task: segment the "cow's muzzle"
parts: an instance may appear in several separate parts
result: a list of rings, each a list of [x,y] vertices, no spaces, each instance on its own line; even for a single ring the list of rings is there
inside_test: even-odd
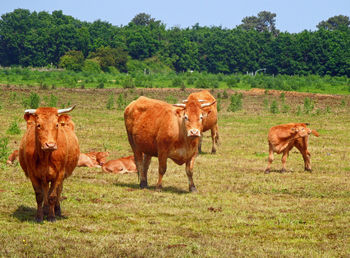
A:
[[[57,145],[56,143],[48,142],[49,143],[45,143],[42,147],[42,150],[47,151],[52,151],[57,149]]]
[[[200,130],[193,128],[194,129],[190,129],[188,132],[188,136],[191,137],[200,137],[201,135],[201,134]]]

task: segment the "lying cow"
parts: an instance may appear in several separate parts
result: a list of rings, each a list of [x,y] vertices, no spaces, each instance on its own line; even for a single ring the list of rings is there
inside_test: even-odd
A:
[[[101,167],[106,161],[106,157],[108,157],[109,153],[110,152],[90,152],[88,153],[80,153],[79,159],[78,162],[77,167]]]
[[[203,117],[203,132],[205,132],[209,130],[211,130],[212,145],[212,149],[211,152],[212,154],[216,153],[216,147],[218,143],[219,139],[218,127],[217,120],[217,105],[215,102],[214,104],[205,108],[204,109],[204,110],[207,115]],[[190,99],[196,100],[200,102],[206,102],[210,103],[216,101],[216,99],[211,95],[209,91],[205,90],[202,91],[193,93],[192,93],[188,96],[187,100],[184,101],[185,104]],[[202,153],[201,147],[202,145],[202,140],[203,136],[202,134],[200,139],[199,146],[199,153]]]
[[[24,118],[27,122],[27,129],[21,141],[19,151],[19,162],[26,175],[31,181],[36,195],[37,209],[36,222],[42,222],[44,214],[48,214],[48,221],[54,221],[56,215],[61,216],[60,197],[63,187],[63,180],[67,177],[71,175],[77,164],[80,152],[77,138],[74,131],[74,124],[69,115],[63,114],[72,111],[74,107],[66,109],[60,109],[45,107],[34,109],[25,110]]]
[[[130,173],[135,173],[137,172],[134,156],[127,156],[129,157],[125,157],[114,160],[110,160],[103,164],[102,167],[102,171],[106,172],[119,174]]]
[[[19,152],[20,151],[17,150],[13,151],[13,153],[9,155],[8,159],[6,163],[9,165],[12,165],[17,158],[19,154]]]
[[[198,151],[199,138],[201,137],[203,129],[203,116],[206,116],[205,108],[215,104],[215,101],[208,103],[200,103],[198,100],[190,99],[184,104],[176,104],[172,105],[165,102],[145,97],[139,97],[138,99],[130,103],[126,108],[124,112],[124,119],[129,142],[133,151],[137,170],[140,176],[140,187],[144,188],[148,186],[147,181],[147,173],[152,157],[158,157],[159,165],[159,176],[156,188],[162,189],[162,179],[167,167],[167,159],[170,158],[178,165],[186,164],[186,172],[188,179],[190,191],[196,191],[192,176],[192,172],[196,155]]]
[[[282,158],[282,168],[281,172],[286,172],[286,161],[290,151],[294,146],[300,151],[302,155],[304,160],[305,170],[311,172],[311,164],[310,159],[311,155],[307,149],[308,145],[308,138],[311,133],[316,136],[319,136],[318,132],[307,127],[308,124],[304,123],[290,123],[288,124],[278,125],[270,128],[268,135],[269,151],[268,165],[266,169],[265,168],[265,173],[269,173],[271,164],[274,158],[274,151],[278,154],[283,153]]]

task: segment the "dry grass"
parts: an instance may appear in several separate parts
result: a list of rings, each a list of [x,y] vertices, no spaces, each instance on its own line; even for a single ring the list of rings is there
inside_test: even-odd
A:
[[[63,218],[53,223],[36,224],[34,220],[36,206],[34,192],[19,165],[0,168],[0,256],[73,256],[77,257],[130,256],[134,257],[171,256],[252,256],[256,257],[275,256],[343,257],[350,255],[350,193],[349,130],[350,122],[349,97],[315,96],[316,108],[330,107],[331,113],[322,113],[318,115],[296,115],[297,105],[302,105],[304,96],[286,94],[286,103],[292,107],[289,113],[273,115],[264,109],[263,100],[279,99],[276,95],[244,95],[243,110],[235,113],[225,112],[229,100],[223,100],[219,120],[221,143],[215,156],[210,154],[210,133],[205,133],[203,149],[206,153],[196,159],[194,178],[198,193],[194,194],[188,193],[187,178],[183,166],[178,166],[169,160],[168,169],[163,181],[163,192],[156,192],[154,188],[157,178],[157,160],[153,158],[149,175],[149,189],[140,191],[136,175],[118,175],[101,173],[99,169],[77,168],[71,177],[65,180],[62,205]],[[111,158],[129,155],[130,150],[125,131],[122,111],[106,109],[106,103],[111,90],[55,90],[38,92],[42,96],[52,93],[59,97],[59,105],[69,102],[78,106],[72,113],[82,152],[106,149],[111,152]],[[287,162],[288,172],[283,174],[277,172],[266,175],[262,172],[267,164],[268,148],[266,138],[269,126],[294,121],[309,122],[322,136],[310,138],[310,150],[312,157],[313,173],[304,172],[302,156],[293,150]],[[13,89],[1,89],[0,131],[3,136],[14,118],[21,118],[23,113],[20,98],[29,92]],[[141,93],[156,98],[164,99],[170,94],[181,100],[189,94],[178,90],[143,90],[126,94],[129,102]],[[18,147],[21,135],[9,136],[11,150]],[[276,170],[281,168],[280,158],[278,154],[271,168]],[[23,119],[19,126],[24,133],[25,124]],[[12,91],[17,93],[16,99],[11,101]],[[345,106],[340,103],[345,99]]]

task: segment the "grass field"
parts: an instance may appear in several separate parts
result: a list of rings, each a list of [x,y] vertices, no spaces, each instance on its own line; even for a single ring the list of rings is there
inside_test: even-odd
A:
[[[158,178],[157,160],[153,157],[149,173],[149,189],[139,190],[137,174],[116,175],[103,173],[98,168],[78,168],[64,183],[62,207],[63,217],[52,223],[45,221],[41,225],[35,222],[36,204],[33,188],[17,162],[13,167],[0,164],[0,257],[44,256],[77,257],[108,257],[113,256],[150,257],[207,256],[222,257],[242,256],[259,257],[350,257],[350,96],[308,95],[290,92],[285,94],[285,104],[291,108],[285,113],[272,114],[269,110],[270,103],[274,100],[281,105],[279,92],[243,91],[243,109],[237,112],[228,112],[229,98],[221,100],[219,116],[219,128],[221,144],[216,155],[211,155],[210,133],[206,131],[203,146],[204,154],[197,157],[194,169],[194,179],[198,193],[189,193],[185,168],[168,160],[168,168],[163,181],[163,192],[157,192],[154,187]],[[76,131],[82,152],[93,150],[109,150],[111,159],[131,154],[125,131],[122,110],[105,108],[109,96],[123,94],[128,102],[140,95],[166,100],[181,100],[189,94],[190,90],[168,89],[138,89],[134,90],[112,89],[106,90],[57,89],[53,90],[35,90],[43,98],[52,94],[58,97],[58,106],[76,103],[77,107],[71,114],[76,125]],[[301,155],[293,148],[287,161],[287,173],[279,173],[281,156],[277,154],[272,165],[273,173],[264,174],[268,156],[267,131],[271,126],[289,122],[310,122],[310,127],[320,132],[320,137],[311,136],[309,144],[313,173],[305,172]],[[10,151],[17,149],[25,128],[21,99],[29,94],[29,88],[1,87],[0,92],[0,137],[8,137]],[[11,135],[6,133],[12,121],[17,121],[22,132],[18,135]],[[307,115],[303,108],[306,95],[314,101],[314,109]],[[217,96],[219,89],[212,93]]]

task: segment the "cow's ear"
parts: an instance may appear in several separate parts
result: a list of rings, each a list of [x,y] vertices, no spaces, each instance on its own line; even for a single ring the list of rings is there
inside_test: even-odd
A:
[[[63,114],[58,117],[58,121],[61,125],[62,126],[63,126],[71,120],[71,117],[70,116],[66,114]]]
[[[184,112],[184,109],[183,108],[179,108],[175,110],[177,116],[179,116],[179,117],[183,116]]]
[[[24,119],[28,122],[26,123],[29,123],[35,122],[35,115],[27,113],[25,113],[24,115]]]
[[[211,112],[211,110],[208,110],[206,113],[206,111],[202,113],[202,114],[204,118],[208,116]]]

